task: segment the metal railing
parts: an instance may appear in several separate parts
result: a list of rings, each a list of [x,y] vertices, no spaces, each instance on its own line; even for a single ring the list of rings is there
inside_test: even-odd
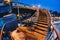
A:
[[[15,21],[16,20],[14,20],[4,23],[3,27],[2,27],[0,36],[0,40],[2,40],[4,30],[5,26],[7,23]]]

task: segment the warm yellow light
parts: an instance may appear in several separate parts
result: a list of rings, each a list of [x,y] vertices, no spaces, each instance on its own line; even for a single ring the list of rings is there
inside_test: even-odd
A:
[[[5,0],[3,1],[10,2],[11,2],[11,0]]]
[[[7,2],[11,2],[11,0],[7,0]]]
[[[11,0],[3,0],[8,4],[10,4]]]

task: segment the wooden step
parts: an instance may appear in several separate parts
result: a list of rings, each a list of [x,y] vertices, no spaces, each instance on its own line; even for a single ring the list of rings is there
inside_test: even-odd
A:
[[[32,27],[39,30],[40,30],[44,32],[48,32],[49,31],[36,27]]]
[[[48,30],[48,28],[38,27],[40,26],[36,26],[34,27],[40,29],[44,30]]]
[[[47,20],[37,20],[41,22],[42,21],[43,22],[47,22]]]
[[[40,24],[36,24],[31,26],[34,26],[32,27],[38,26],[44,28],[48,28],[48,26],[46,25]]]
[[[49,27],[47,25],[39,24],[37,25],[42,26]]]
[[[47,35],[47,32],[42,31],[34,28],[31,29],[38,33],[45,36]]]
[[[34,22],[34,24],[41,24],[48,25],[48,23],[44,22]]]

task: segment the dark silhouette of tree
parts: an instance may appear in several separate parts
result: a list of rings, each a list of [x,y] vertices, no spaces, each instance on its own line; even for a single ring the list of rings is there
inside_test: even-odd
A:
[[[55,11],[51,10],[50,11],[51,15],[54,17],[59,17],[60,16],[60,12]]]

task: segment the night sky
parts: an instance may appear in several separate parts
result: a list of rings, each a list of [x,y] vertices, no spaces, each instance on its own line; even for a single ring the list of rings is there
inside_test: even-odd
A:
[[[41,8],[45,8],[50,10],[59,11],[60,13],[60,0],[20,0],[18,1],[26,4],[33,5],[38,6],[36,5],[41,5]],[[19,0],[16,0],[17,1]],[[14,1],[15,1],[15,0],[14,0]]]

